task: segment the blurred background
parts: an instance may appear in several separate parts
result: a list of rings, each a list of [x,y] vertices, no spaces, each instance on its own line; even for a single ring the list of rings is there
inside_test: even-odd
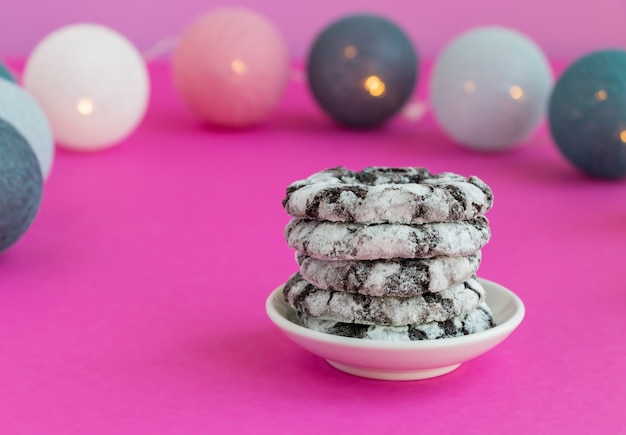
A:
[[[407,32],[423,58],[434,58],[447,42],[462,32],[477,26],[495,24],[515,28],[534,40],[551,59],[572,59],[593,50],[605,48],[626,48],[626,31],[624,27],[626,16],[626,0],[571,1],[567,0],[528,0],[516,2],[501,0],[435,0],[327,0],[305,1],[265,0],[214,1],[206,0],[113,0],[102,1],[84,0],[21,0],[4,3],[0,17],[0,56],[7,58],[26,58],[38,41],[50,32],[62,26],[82,21],[93,22],[109,26],[125,35],[143,51],[149,50],[162,41],[179,35],[190,22],[201,14],[216,7],[240,5],[251,8],[275,23],[286,39],[293,59],[304,59],[313,39],[323,27],[342,15],[359,11],[379,13],[392,20]]]

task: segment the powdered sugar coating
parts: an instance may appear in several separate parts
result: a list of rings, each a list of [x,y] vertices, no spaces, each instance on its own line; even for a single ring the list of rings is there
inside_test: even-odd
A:
[[[286,301],[295,309],[311,317],[349,323],[400,326],[398,325],[418,324],[436,321],[442,322],[451,318],[461,316],[476,308],[484,299],[485,291],[478,281],[472,278],[463,283],[435,293],[426,293],[422,295],[406,298],[400,298],[391,296],[381,297],[370,296],[344,292],[338,292],[320,289],[307,282],[300,274],[296,273],[286,282],[283,292]]]
[[[487,330],[494,326],[492,314],[487,304],[483,302],[474,310],[463,316],[450,319],[443,322],[433,322],[415,325],[393,326],[367,325],[339,322],[328,320],[316,319],[300,313],[299,318],[301,324],[309,329],[330,334],[368,340],[396,341],[410,341],[442,339],[472,334]]]
[[[319,221],[295,218],[290,221],[285,228],[285,235],[288,245],[301,253],[315,258],[329,260],[370,260],[400,258],[430,258],[440,256],[467,256],[481,249],[489,240],[491,234],[487,219],[481,216],[473,220],[456,222],[431,223],[419,225],[393,224],[378,224],[368,225],[355,223]]]
[[[488,211],[493,206],[493,192],[482,180],[474,176],[468,178],[449,172],[432,174],[424,168],[409,167],[399,168],[369,167],[357,173],[341,167],[337,167],[316,173],[304,180],[296,181],[289,186],[283,204],[288,214],[295,217],[331,221],[369,223],[394,223],[417,224],[432,222],[447,222],[472,219]]]
[[[426,259],[351,260],[342,260],[330,261],[318,259],[301,254],[297,254],[297,260],[300,266],[300,272],[306,280],[317,287],[327,290],[350,292],[373,296],[385,296],[408,297],[419,295],[426,292],[435,292],[443,290],[466,280],[475,275],[481,261],[481,252],[477,251],[473,255],[457,257],[437,257]]]

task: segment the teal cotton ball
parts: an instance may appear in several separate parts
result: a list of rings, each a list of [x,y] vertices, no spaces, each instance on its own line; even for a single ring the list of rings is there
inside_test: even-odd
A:
[[[15,78],[9,69],[1,62],[0,63],[0,79],[3,79],[11,82],[15,82]]]
[[[564,72],[557,82],[550,99],[549,110],[549,123],[551,134],[558,148],[565,158],[582,171],[590,175],[603,178],[620,178],[626,176],[626,51],[618,50],[603,50],[586,55],[575,62]]]
[[[53,163],[55,147],[52,129],[43,110],[36,100],[25,90],[16,84],[5,80],[0,80],[0,117],[15,127],[31,146],[39,162],[44,180],[48,177]]]
[[[492,26],[473,29],[457,37],[441,52],[434,66],[430,83],[430,99],[434,115],[442,129],[460,145],[478,151],[504,151],[522,143],[531,135],[545,117],[547,104],[552,87],[552,73],[547,59],[539,47],[523,34],[508,28]]]
[[[0,118],[0,252],[4,251],[19,240],[31,225],[37,213],[42,199],[43,181],[38,161],[34,153],[24,137],[10,124]]]

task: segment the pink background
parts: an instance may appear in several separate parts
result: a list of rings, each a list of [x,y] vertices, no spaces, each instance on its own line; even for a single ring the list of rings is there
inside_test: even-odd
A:
[[[450,141],[437,127],[430,113],[418,123],[400,117],[383,129],[369,132],[340,130],[318,111],[303,83],[293,82],[272,119],[259,128],[233,132],[202,127],[182,106],[173,89],[167,64],[151,64],[153,87],[151,102],[145,121],[129,139],[110,150],[90,155],[59,151],[36,222],[17,245],[0,256],[0,434],[249,434],[393,433],[490,434],[517,433],[624,434],[626,399],[626,271],[623,254],[626,237],[626,184],[588,179],[561,158],[544,127],[526,145],[507,153],[486,155],[468,152]],[[268,294],[298,269],[281,233],[288,219],[281,205],[286,185],[321,169],[341,164],[356,170],[368,165],[419,166],[480,176],[493,187],[496,200],[489,216],[494,236],[484,250],[479,275],[508,287],[523,299],[528,313],[520,327],[501,345],[445,376],[423,381],[393,383],[357,378],[338,371],[288,340],[268,319],[263,308]]]
[[[383,130],[364,132],[340,130],[319,112],[302,82],[292,82],[276,113],[260,128],[234,132],[204,128],[185,110],[173,89],[168,64],[162,61],[150,64],[153,86],[149,110],[140,128],[127,140],[110,150],[90,155],[59,151],[36,221],[20,242],[0,257],[0,434],[45,434],[386,433],[499,434],[506,433],[624,433],[626,401],[626,269],[623,264],[626,235],[626,184],[585,178],[560,156],[544,126],[521,148],[497,155],[474,154],[457,146],[439,130],[430,113],[417,123],[399,117]],[[281,232],[288,219],[281,206],[285,187],[292,181],[336,164],[358,169],[368,165],[418,166],[478,175],[492,186],[497,200],[489,215],[494,236],[484,251],[480,275],[512,289],[526,303],[527,315],[520,328],[499,346],[446,376],[424,381],[395,383],[362,379],[339,372],[289,341],[268,319],[263,309],[267,296],[297,269]],[[608,46],[626,47],[626,4],[621,0],[585,2],[547,1],[483,1],[285,2],[239,2],[267,15],[286,34],[294,59],[301,59],[315,34],[334,17],[358,10],[381,11],[406,28],[426,58],[432,58],[451,37],[478,24],[511,25],[533,37],[552,58],[570,59],[592,49]],[[23,58],[45,33],[75,21],[95,21],[117,28],[144,50],[165,37],[176,35],[196,15],[216,4],[198,1],[21,1],[4,5],[0,17],[0,57]],[[417,97],[424,99],[429,66],[425,63]],[[565,63],[555,63],[557,75]]]
[[[571,1],[565,0],[526,0],[522,1],[490,0],[465,1],[461,0],[414,1],[404,0],[320,0],[316,1],[244,0],[233,2],[198,0],[110,0],[104,1],[82,0],[16,0],[3,4],[0,16],[0,56],[26,56],[40,39],[58,27],[80,21],[92,21],[110,26],[127,36],[142,50],[147,50],[162,39],[178,35],[197,15],[220,5],[245,5],[264,15],[275,23],[287,40],[293,57],[299,59],[304,57],[312,41],[323,26],[342,15],[359,11],[378,12],[396,21],[410,36],[424,58],[433,58],[446,43],[460,33],[475,26],[495,24],[513,27],[533,38],[551,58],[573,58],[594,49],[611,47],[626,48],[626,33],[624,29],[626,3],[622,0]]]

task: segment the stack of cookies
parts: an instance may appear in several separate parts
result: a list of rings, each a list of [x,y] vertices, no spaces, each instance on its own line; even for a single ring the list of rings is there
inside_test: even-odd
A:
[[[474,333],[493,327],[491,312],[485,302],[485,291],[475,276],[481,260],[481,249],[489,240],[491,233],[484,214],[493,204],[492,190],[477,177],[465,177],[451,173],[431,174],[427,169],[414,167],[398,168],[370,167],[358,172],[338,167],[320,172],[289,185],[283,205],[292,219],[284,229],[288,245],[296,250],[299,271],[288,280],[283,291],[286,302],[295,309],[303,326],[326,333],[356,338],[401,341],[446,338]]]

